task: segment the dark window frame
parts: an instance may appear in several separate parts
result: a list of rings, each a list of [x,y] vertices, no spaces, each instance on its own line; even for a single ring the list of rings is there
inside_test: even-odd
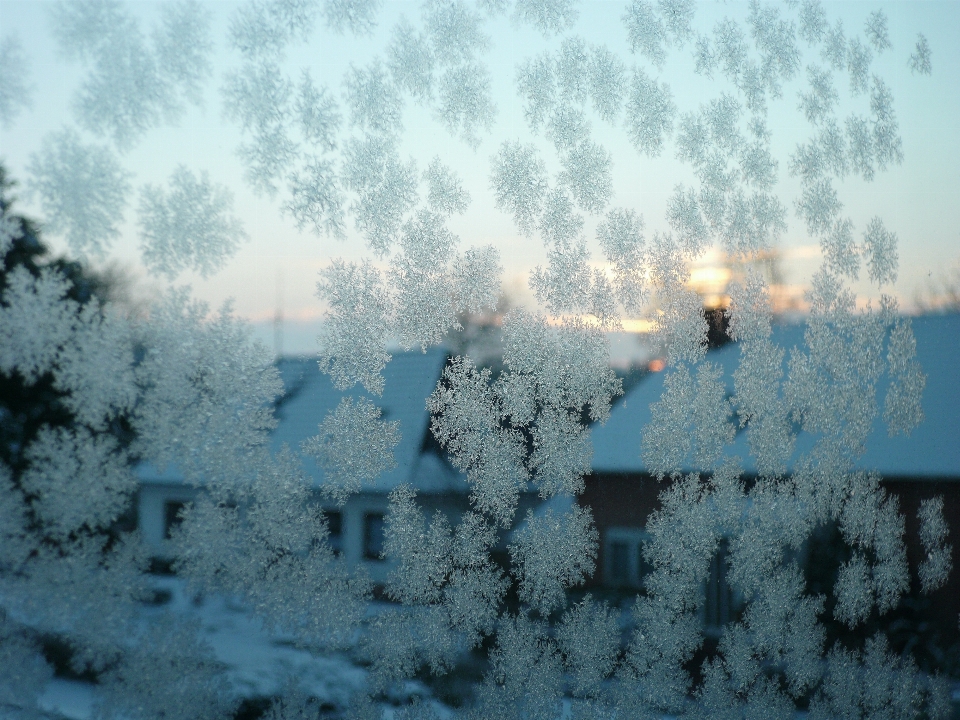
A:
[[[363,557],[368,560],[381,561],[384,545],[385,514],[381,512],[365,512],[363,516]],[[379,530],[375,527],[379,523]],[[376,535],[380,537],[373,537]]]
[[[642,553],[643,544],[651,537],[644,529],[633,527],[611,527],[604,532],[604,559],[603,578],[604,584],[620,589],[643,590],[643,577],[653,568],[644,559]]]
[[[343,554],[343,513],[339,510],[323,510],[329,533],[329,543],[336,557]]]
[[[163,505],[163,538],[167,540],[171,539],[171,531],[182,523],[181,511],[188,505],[188,501],[175,499],[165,499]]]

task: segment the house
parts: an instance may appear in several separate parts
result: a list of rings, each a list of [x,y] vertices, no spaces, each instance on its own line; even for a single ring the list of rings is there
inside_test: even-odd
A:
[[[380,559],[389,492],[405,482],[417,490],[419,503],[429,518],[439,509],[453,519],[467,509],[469,488],[463,474],[453,468],[432,440],[425,401],[435,388],[447,359],[445,348],[434,348],[425,352],[396,353],[384,370],[385,389],[382,396],[369,399],[382,409],[383,420],[399,421],[401,438],[394,450],[396,468],[382,474],[342,506],[320,499],[329,524],[332,545],[351,564],[366,563],[373,581],[380,582],[386,578],[387,566]],[[298,452],[302,441],[318,434],[318,426],[345,394],[366,395],[360,386],[344,392],[335,389],[329,376],[319,371],[316,358],[286,358],[277,362],[285,390],[275,407],[278,424],[271,437],[272,451],[279,451],[283,444]],[[181,508],[201,491],[183,482],[174,467],[161,474],[149,466],[141,466],[138,471],[141,484],[138,499],[139,523],[142,536],[156,557],[166,556],[165,542]],[[303,457],[303,472],[316,489],[323,483],[323,472],[311,458]]]
[[[901,512],[906,516],[906,540],[909,563],[914,572],[925,554],[919,539],[917,513],[921,500],[942,494],[944,501],[944,516],[950,528],[950,538],[955,548],[960,548],[960,374],[956,365],[960,356],[960,315],[913,317],[912,326],[916,339],[917,357],[927,378],[922,400],[925,421],[908,436],[889,437],[881,418],[876,419],[862,456],[856,462],[857,469],[878,471],[888,492],[898,495]],[[638,589],[647,570],[640,551],[647,517],[660,506],[658,497],[663,488],[645,466],[640,456],[641,431],[651,420],[650,405],[660,399],[664,386],[664,372],[652,373],[616,402],[606,425],[593,427],[594,456],[591,476],[586,477],[585,490],[579,501],[591,507],[600,537],[599,566],[593,584]],[[721,552],[715,560],[705,592],[704,623],[717,628],[730,617],[733,598],[725,583]],[[948,584],[930,596],[930,615],[955,632],[960,605],[960,567],[956,567]],[[721,367],[728,394],[733,394],[733,373],[739,362],[740,348],[733,342],[709,352],[707,359]],[[788,350],[803,343],[804,325],[774,327],[773,341]],[[745,476],[755,475],[744,432],[739,432],[727,453],[743,458]],[[812,438],[801,433],[796,442],[799,449],[810,445]],[[883,388],[878,388],[881,403]]]
[[[330,503],[324,503],[331,534],[331,542],[350,564],[366,562],[374,582],[385,580],[386,567],[380,560],[383,544],[384,519],[388,508],[388,494],[397,487],[405,483],[417,490],[419,503],[429,518],[439,509],[452,520],[468,508],[468,488],[464,475],[450,466],[442,452],[431,440],[426,399],[435,389],[447,360],[447,350],[438,346],[424,353],[417,351],[395,354],[383,371],[385,386],[382,396],[368,398],[382,409],[382,420],[400,422],[400,441],[394,450],[395,468],[382,474],[347,501],[342,508]],[[279,423],[272,436],[272,448],[277,452],[284,444],[297,450],[302,441],[317,434],[319,422],[337,406],[344,394],[359,394],[359,387],[345,393],[334,389],[329,376],[319,373],[315,359],[285,361],[279,365],[285,388],[285,399],[276,412]],[[311,458],[304,458],[304,470],[316,489],[323,483],[323,472]]]
[[[470,507],[468,483],[465,474],[454,468],[430,432],[426,400],[435,389],[448,358],[448,350],[440,346],[423,352],[397,352],[383,370],[385,388],[381,397],[370,396],[359,386],[343,392],[335,389],[329,376],[320,372],[315,358],[287,358],[277,361],[284,390],[275,407],[278,424],[271,436],[271,449],[277,453],[284,445],[298,452],[303,441],[317,435],[319,425],[345,395],[364,396],[380,408],[384,421],[399,421],[400,441],[394,449],[395,469],[382,474],[349,499],[342,508],[319,493],[325,474],[311,457],[302,457],[302,470],[311,483],[328,521],[331,543],[350,565],[364,564],[374,584],[385,581],[390,565],[380,559],[389,492],[405,483],[417,490],[417,502],[428,519],[440,510],[454,526]],[[140,483],[138,495],[138,519],[141,535],[155,558],[165,563],[171,559],[166,542],[182,508],[203,490],[185,482],[174,466],[161,473],[148,464],[136,468]],[[541,513],[550,505],[542,502],[532,481],[519,495],[517,518],[523,518],[529,508]],[[495,550],[504,554],[512,535],[502,532]]]

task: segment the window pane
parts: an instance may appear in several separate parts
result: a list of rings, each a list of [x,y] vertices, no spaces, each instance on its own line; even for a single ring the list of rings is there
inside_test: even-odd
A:
[[[617,584],[626,584],[629,580],[629,546],[624,542],[612,542],[610,545],[610,582]]]
[[[364,517],[364,556],[368,559],[381,559],[381,555],[383,550],[384,534],[384,516],[381,514],[366,514]]]
[[[336,555],[341,555],[343,546],[342,529],[342,513],[338,511],[324,511],[324,515],[329,529],[329,543]]]
[[[726,579],[728,544],[724,538],[720,543],[717,551],[711,561],[709,578],[706,584],[705,591],[704,620],[705,626],[716,628],[723,626],[731,620],[732,595]]]
[[[181,523],[180,511],[184,508],[186,503],[179,501],[166,501],[164,504],[164,538],[168,540],[171,536],[171,530]]]
[[[653,571],[653,567],[650,563],[646,561],[643,555],[643,545],[641,542],[637,547],[637,577],[639,586],[643,588],[645,577]]]

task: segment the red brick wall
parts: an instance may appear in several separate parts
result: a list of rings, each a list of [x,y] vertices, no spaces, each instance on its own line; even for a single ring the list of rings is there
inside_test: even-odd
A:
[[[900,497],[900,512],[905,515],[905,538],[912,581],[919,588],[917,570],[924,556],[919,537],[919,525],[917,514],[921,500],[939,495],[944,496],[944,516],[950,528],[949,542],[953,544],[954,568],[947,585],[930,595],[932,620],[952,633],[957,630],[960,607],[960,480],[947,481],[886,480],[882,483],[887,491]],[[630,527],[643,528],[650,513],[659,508],[659,495],[665,486],[649,475],[612,474],[603,476],[591,475],[585,479],[585,490],[579,500],[580,504],[590,508],[600,536],[600,546],[596,573],[585,585],[596,586],[602,583],[605,564],[603,541],[605,530],[611,527]]]
[[[960,615],[960,480],[937,481],[891,480],[881,482],[888,492],[899,497],[900,512],[905,516],[905,538],[912,583],[919,588],[918,567],[925,557],[919,535],[918,509],[922,500],[942,494],[944,501],[944,517],[949,527],[949,543],[953,545],[953,569],[947,584],[930,595],[931,608],[935,621],[956,632]]]
[[[579,503],[590,508],[593,514],[595,524],[600,535],[600,546],[596,571],[593,577],[587,581],[586,586],[590,587],[602,584],[605,564],[603,541],[605,529],[612,527],[630,527],[643,528],[650,513],[660,506],[658,496],[664,487],[655,478],[645,475],[618,474],[600,476],[590,475],[585,478],[585,490],[579,499]]]

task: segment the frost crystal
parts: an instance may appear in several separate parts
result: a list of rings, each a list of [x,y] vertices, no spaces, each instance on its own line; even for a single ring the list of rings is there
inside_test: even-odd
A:
[[[653,158],[660,154],[666,136],[670,134],[676,109],[672,99],[672,95],[668,87],[649,78],[642,69],[638,68],[634,70],[629,97],[626,106],[626,118],[628,134],[636,149]]]
[[[898,264],[897,241],[897,235],[885,229],[882,220],[878,217],[873,217],[864,233],[863,244],[864,253],[867,257],[867,263],[870,278],[879,285],[890,284],[896,282]]]
[[[253,59],[271,56],[276,59],[282,56],[285,49],[291,40],[307,38],[316,18],[318,4],[316,0],[252,0],[239,9],[231,20],[229,31],[229,40],[232,46],[241,51],[247,59]]]
[[[55,430],[45,426],[30,446],[27,455],[32,467],[23,475],[23,487],[37,498],[33,509],[56,537],[63,539],[87,526],[92,529],[105,527],[119,515],[135,488],[135,480],[126,466],[126,458],[113,439],[97,437],[82,429],[74,433],[62,428]],[[70,478],[70,482],[65,485],[62,478]]]
[[[547,190],[547,181],[545,165],[539,158],[533,145],[505,142],[501,147],[499,152],[492,160],[493,168],[491,178],[497,207],[511,213],[518,228],[525,235],[531,235],[536,225]]]
[[[6,213],[3,213],[0,217],[0,255],[6,255],[9,250],[13,245],[14,241],[23,236],[22,227],[22,223],[19,218]]]
[[[16,36],[6,35],[0,41],[0,126],[9,129],[20,111],[31,106],[32,89],[27,82],[29,75],[29,67],[19,40]]]
[[[877,167],[884,172],[890,164],[901,164],[903,160],[902,141],[899,135],[899,126],[893,106],[893,97],[885,82],[880,77],[874,76],[871,88],[870,105],[873,118],[873,144]]]
[[[545,244],[549,247],[553,245],[557,251],[563,252],[580,237],[583,226],[583,218],[575,212],[573,202],[565,190],[561,188],[556,188],[547,196],[542,217],[538,228]]]
[[[618,208],[610,211],[606,219],[597,226],[597,238],[609,262],[613,265],[615,282],[618,295],[627,313],[633,315],[639,314],[646,300],[643,219],[633,211]]]
[[[556,99],[554,64],[552,58],[548,55],[542,55],[535,58],[527,59],[518,66],[516,76],[517,91],[524,102],[524,117],[532,130],[537,131],[553,110]]]
[[[359,36],[372,34],[377,24],[377,16],[382,6],[382,0],[324,0],[321,11],[323,17],[328,27],[340,33],[347,31]]]
[[[850,77],[851,94],[858,95],[866,92],[869,84],[869,67],[872,60],[872,54],[868,48],[861,44],[859,38],[851,40],[847,54],[847,64]]]
[[[385,352],[387,321],[391,314],[392,304],[379,271],[368,263],[358,265],[337,260],[321,273],[321,280],[318,284],[318,296],[328,301],[330,308],[327,314],[327,323],[321,341],[320,369],[331,375],[337,389],[347,389],[360,381],[368,391],[378,395],[383,394],[384,380],[380,373],[390,359],[390,355]]]
[[[592,696],[599,692],[601,683],[612,670],[619,651],[619,627],[614,613],[606,604],[598,605],[588,594],[583,601],[569,609],[565,614],[557,634],[558,645],[565,657],[567,667],[573,672],[575,679],[575,693],[580,696]]]
[[[926,380],[916,359],[916,344],[909,320],[897,323],[891,331],[887,358],[891,379],[885,400],[883,417],[888,426],[888,431],[891,436],[901,433],[907,435],[922,422],[924,416],[920,401]]]
[[[276,426],[270,406],[282,387],[265,347],[250,343],[246,326],[233,317],[229,304],[212,316],[205,304],[189,300],[184,290],[169,292],[151,311],[150,319],[134,327],[135,341],[144,348],[144,356],[134,370],[134,377],[141,394],[132,416],[137,435],[130,451],[162,468],[173,462],[188,481],[241,483],[255,468],[251,456],[267,443],[267,433]]]
[[[919,511],[920,531],[923,548],[927,555],[920,567],[920,575],[923,591],[929,593],[945,584],[952,568],[952,545],[945,542],[949,532],[943,517],[943,498],[939,496],[935,498],[922,500]]]
[[[552,312],[559,314],[586,310],[591,281],[591,272],[587,263],[588,255],[585,241],[581,238],[572,242],[565,239],[558,241],[557,246],[549,251],[549,266],[545,269],[539,266],[532,272],[529,285],[539,300],[545,303]]]
[[[329,413],[319,427],[319,434],[303,443],[302,452],[315,458],[324,473],[324,482],[321,488],[322,492],[342,506],[351,494],[359,492],[363,484],[374,480],[382,473],[394,468],[393,450],[400,439],[398,421],[384,422],[380,420],[382,411],[365,398],[360,398],[355,401],[353,397],[347,396],[342,399],[337,408]]]
[[[799,34],[809,45],[813,45],[821,41],[823,35],[827,28],[826,15],[824,11],[823,4],[818,0],[802,0],[799,16],[800,20]]]
[[[404,17],[394,28],[393,39],[388,50],[388,64],[395,84],[421,102],[431,99],[433,90],[433,74],[436,62],[435,58],[426,36],[422,33],[417,33]]]
[[[834,107],[838,101],[838,95],[832,84],[832,76],[828,73],[815,66],[808,66],[808,80],[810,88],[810,93],[800,93],[800,107],[809,122],[817,124],[832,114]]]
[[[868,183],[905,156],[891,90],[902,79],[872,59],[890,48],[894,33],[883,10],[869,12],[858,37],[819,0],[755,1],[697,26],[694,0],[630,0],[621,21],[630,68],[614,46],[589,44],[576,26],[577,0],[427,0],[388,32],[376,32],[383,0],[244,0],[224,30],[238,63],[223,78],[223,109],[241,133],[237,155],[256,192],[283,193],[278,205],[300,228],[339,238],[355,232],[371,257],[329,261],[317,287],[325,315],[318,365],[341,394],[358,383],[372,396],[387,390],[388,342],[424,350],[460,330],[488,364],[451,356],[425,406],[437,448],[403,429],[358,388],[317,419],[317,434],[298,447],[271,449],[280,373],[227,305],[218,314],[176,289],[137,317],[89,295],[107,296],[97,274],[43,258],[40,232],[61,233],[76,254],[100,254],[119,235],[130,178],[108,149],[85,144],[75,131],[54,133],[29,160],[29,187],[44,214],[41,222],[8,212],[13,199],[0,198],[0,381],[20,394],[42,396],[43,409],[27,413],[0,397],[0,706],[26,718],[42,714],[37,702],[53,672],[35,638],[70,648],[73,671],[97,676],[95,712],[104,717],[235,716],[239,703],[194,622],[146,607],[150,552],[120,523],[140,473],[175,473],[197,491],[160,543],[191,592],[233,598],[274,634],[303,648],[347,650],[368,664],[366,688],[336,712],[354,720],[379,719],[384,699],[405,720],[437,720],[439,705],[414,678],[449,673],[478,649],[490,663],[465,718],[936,718],[950,711],[946,680],[925,673],[886,639],[895,617],[889,613],[918,588],[929,594],[949,582],[951,499],[921,492],[916,524],[878,474],[865,468],[881,420],[889,433],[909,435],[924,420],[918,322],[901,315],[891,295],[861,310],[853,289],[862,264],[872,286],[893,284],[898,271],[897,237],[878,217],[854,226],[847,174]],[[54,38],[64,59],[81,65],[72,106],[77,124],[123,150],[203,101],[212,70],[211,14],[196,0],[173,0],[148,25],[119,0],[61,0],[51,13]],[[473,221],[471,199],[483,206],[472,167],[447,167],[437,143],[417,163],[403,153],[427,147],[403,128],[404,103],[476,150],[498,126],[488,54],[512,19],[517,41],[540,32],[553,46],[518,62],[515,87],[531,138],[495,139],[486,189],[518,233],[543,241],[527,283],[550,317],[519,307],[501,315],[503,267],[494,244],[460,249],[457,234]],[[623,386],[612,368],[607,335],[621,326],[620,311],[654,326],[650,338],[665,365],[636,389],[648,398],[649,423],[615,442],[661,482],[658,510],[601,538],[613,518],[576,497],[609,481],[593,443]],[[145,261],[171,278],[184,270],[215,273],[244,237],[225,189],[179,166],[164,188],[141,184],[139,221]],[[820,244],[822,263],[804,300],[810,305],[804,332],[775,325],[775,273],[765,280],[750,268],[777,256],[789,191],[800,229]],[[657,163],[641,164],[642,185],[613,209],[615,171],[612,132],[649,158],[666,153],[689,167],[689,178],[657,184]],[[0,124],[7,128],[26,104],[24,52],[8,35],[0,41]],[[569,592],[599,570],[641,587],[629,613]],[[364,492],[362,513],[386,504],[383,554],[359,563],[353,493]],[[705,97],[676,96],[654,74],[689,43]],[[271,699],[270,719],[303,720],[329,710],[292,680]],[[465,475],[465,496],[427,493],[420,482],[442,458]],[[731,280],[707,313],[694,264],[730,263]],[[363,41],[302,48],[318,31],[366,36]],[[388,497],[379,478],[414,453],[410,486],[390,478]],[[930,74],[930,46],[922,35],[908,64],[913,73]],[[630,204],[654,187],[664,212],[652,219]],[[332,91],[328,51],[350,50]],[[500,338],[503,354],[493,361],[472,339]],[[344,521],[340,539],[324,504],[337,503]],[[795,182],[780,184],[782,149]],[[323,481],[316,488],[303,471],[316,462]]]
[[[517,0],[514,11],[514,17],[519,20],[530,24],[539,29],[545,37],[560,33],[572,26],[579,16],[579,11],[577,7],[577,0]]]
[[[333,166],[330,161],[319,158],[313,158],[306,162],[303,172],[294,172],[290,178],[291,199],[286,208],[297,222],[298,230],[310,225],[317,235],[325,234],[340,239],[346,238],[344,211],[345,199]]]
[[[479,131],[490,132],[495,116],[496,108],[491,98],[491,88],[489,74],[485,65],[474,62],[461,64],[444,72],[438,83],[438,103],[437,116],[451,134],[459,135],[471,148],[476,149],[480,143]]]
[[[757,48],[760,53],[760,76],[773,97],[780,97],[780,82],[791,80],[800,68],[800,55],[795,43],[795,27],[792,22],[780,19],[779,10],[768,5],[761,5],[758,0],[751,0],[748,22]]]
[[[470,202],[470,194],[463,187],[460,179],[456,173],[442,163],[439,157],[435,157],[423,175],[428,184],[428,204],[433,211],[446,215],[464,213]]]
[[[4,339],[0,347],[0,371],[10,375],[15,369],[30,383],[51,370],[59,348],[67,342],[73,328],[73,316],[77,309],[73,301],[64,301],[68,288],[66,281],[56,273],[44,272],[35,280],[26,269],[17,268],[7,276],[7,284],[2,297],[4,306],[0,312],[0,338]]]
[[[846,68],[847,58],[847,50],[848,46],[843,28],[842,21],[838,20],[832,28],[827,28],[825,32],[825,38],[821,54],[824,60],[828,61],[831,67],[837,71],[842,71]]]
[[[462,0],[429,0],[424,7],[424,16],[427,33],[430,39],[434,55],[441,65],[453,65],[474,60],[477,53],[484,51],[489,43],[489,38],[484,31],[481,16]]]
[[[717,368],[707,363],[700,366],[695,378],[685,365],[681,365],[664,380],[665,390],[663,397],[651,407],[651,422],[642,436],[641,452],[645,462],[652,471],[660,474],[684,467],[690,462],[695,467],[711,469],[719,466],[724,445],[732,440],[735,429],[728,419],[732,411]]]
[[[344,80],[346,100],[351,112],[351,123],[367,132],[385,136],[392,136],[402,133],[402,99],[381,62],[377,60],[367,69],[350,68]]]
[[[394,328],[401,346],[407,349],[418,346],[424,351],[429,346],[437,344],[442,340],[448,329],[457,325],[453,303],[453,291],[446,272],[457,238],[445,228],[441,217],[427,211],[421,211],[416,218],[405,224],[400,241],[402,252],[395,257],[391,266],[390,277],[396,290],[397,319]]]
[[[522,528],[515,536],[515,541],[510,547],[515,573],[519,580],[519,594],[521,599],[545,615],[565,602],[564,590],[581,582],[590,575],[597,552],[598,534],[593,527],[591,511],[574,504],[569,511],[559,514],[550,507],[542,517],[529,512]]]
[[[405,214],[412,208],[417,199],[418,176],[415,161],[402,162],[394,142],[376,137],[369,137],[365,139],[352,141],[346,149],[343,173],[344,185],[356,193],[356,199],[351,203],[350,210],[354,215],[356,228],[363,233],[372,249],[380,255],[386,254],[399,235]]]
[[[217,272],[234,253],[240,241],[248,238],[239,220],[230,214],[233,203],[232,194],[225,187],[211,183],[206,172],[202,173],[199,179],[181,164],[170,177],[171,192],[167,195],[162,188],[148,185],[141,190],[139,217],[142,253],[145,265],[172,278],[186,268],[194,269],[204,278]]]
[[[226,117],[240,122],[242,131],[253,135],[252,142],[239,145],[238,154],[246,166],[247,179],[257,191],[273,195],[276,191],[276,180],[282,177],[297,155],[300,148],[289,136],[292,111],[290,106],[294,91],[293,84],[283,78],[277,63],[271,59],[245,63],[239,72],[228,73],[223,90]]]
[[[317,90],[308,72],[304,70],[295,107],[295,112],[304,138],[318,149],[329,151],[334,150],[337,145],[336,138],[341,119],[336,102],[325,86]]]
[[[32,177],[28,187],[31,193],[38,195],[47,220],[46,229],[51,233],[64,235],[74,252],[81,256],[91,255],[100,256],[120,234],[117,226],[122,220],[128,191],[130,174],[123,169],[108,148],[95,145],[84,145],[78,134],[71,130],[64,130],[45,139],[42,152],[31,156],[29,171]]]
[[[910,56],[909,61],[909,66],[912,72],[915,73],[930,75],[932,71],[931,59],[932,53],[928,42],[926,38],[923,34],[918,34],[915,50]]]
[[[514,514],[521,484],[526,482],[527,472],[523,464],[522,438],[518,432],[501,427],[502,404],[491,387],[489,370],[478,371],[468,359],[456,356],[445,369],[441,382],[426,404],[432,416],[431,431],[441,445],[447,449],[456,467],[467,472],[469,480],[474,487],[471,498],[479,510],[489,513],[500,523],[507,525]]]
[[[119,148],[128,149],[149,130],[165,121],[173,122],[185,111],[184,99],[199,103],[201,86],[211,72],[209,56],[213,46],[210,37],[210,15],[197,1],[185,0],[164,8],[160,26],[153,33],[154,48],[150,48],[136,20],[125,12],[118,3],[94,3],[70,0],[60,4],[59,12],[54,15],[54,29],[63,55],[72,59],[80,59],[90,67],[90,72],[75,99],[74,105],[81,124],[96,134],[111,136]]]
[[[459,309],[478,314],[488,309],[495,309],[500,295],[500,278],[503,272],[499,254],[493,246],[468,249],[462,256],[455,259],[450,282],[454,290],[456,305]]]
[[[563,159],[564,173],[561,179],[568,184],[579,207],[592,214],[599,214],[604,210],[613,193],[612,164],[612,157],[602,146],[586,141],[571,149]]]
[[[652,3],[645,0],[633,0],[624,18],[627,27],[629,43],[633,52],[638,52],[659,68],[663,66],[666,56],[665,45],[667,40],[663,23],[656,14]]]
[[[871,13],[865,24],[865,32],[870,42],[878,52],[882,52],[887,49],[892,48],[889,36],[888,24],[886,15],[882,10],[878,10]]]
[[[601,118],[606,121],[612,123],[616,121],[621,108],[623,91],[626,84],[626,68],[624,64],[618,57],[605,47],[595,47],[590,63],[590,94],[594,108]]]

